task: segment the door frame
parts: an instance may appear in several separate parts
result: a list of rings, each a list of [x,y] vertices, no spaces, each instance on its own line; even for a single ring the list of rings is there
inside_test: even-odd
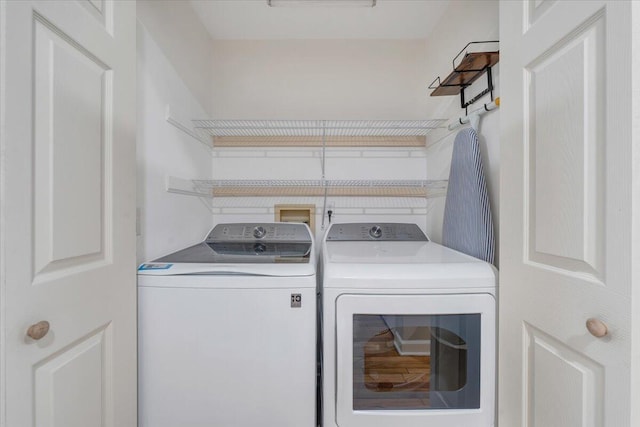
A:
[[[6,0],[0,0],[0,95],[0,137],[0,427],[6,427],[6,380],[5,369],[6,347],[5,318],[5,293],[6,289],[5,282],[5,241],[4,237],[5,225],[5,205],[4,201],[5,195],[4,187],[5,183],[5,169],[4,165],[5,159],[4,155],[5,147],[5,92],[6,37],[5,33],[6,29]]]
[[[632,357],[631,371],[631,402],[640,402],[640,263],[636,262],[631,265],[631,276],[632,280],[631,289],[631,321],[632,329],[630,333]],[[631,136],[633,141],[632,148],[632,189],[640,189],[640,80],[636,77],[632,82],[631,92],[632,123]],[[637,76],[640,72],[640,2],[632,1],[631,6],[631,38],[632,54],[631,58],[632,76]],[[632,259],[640,259],[640,209],[640,191],[632,191],[633,197],[631,203],[633,223],[631,239],[632,245],[631,249]],[[631,425],[640,425],[640,405],[631,405]]]

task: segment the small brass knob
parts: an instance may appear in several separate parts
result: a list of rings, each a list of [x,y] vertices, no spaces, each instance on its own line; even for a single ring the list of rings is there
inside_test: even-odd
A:
[[[600,320],[595,318],[589,318],[586,322],[586,326],[588,330],[594,337],[601,338],[608,334],[608,329],[606,324]]]
[[[48,321],[41,321],[37,323],[30,326],[27,332],[27,335],[34,340],[39,340],[45,336],[48,332],[50,328],[50,325]]]

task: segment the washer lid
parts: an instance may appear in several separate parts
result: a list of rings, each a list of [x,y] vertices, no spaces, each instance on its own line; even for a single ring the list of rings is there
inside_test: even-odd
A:
[[[313,242],[309,229],[305,224],[295,223],[235,223],[233,224],[219,224],[212,229],[205,241],[159,258],[149,263],[143,264],[139,269],[139,274],[158,275],[197,274],[232,274],[286,276],[298,276],[315,274],[315,258],[313,250]]]
[[[267,264],[276,263],[280,264],[295,263],[310,263],[311,243],[285,243],[263,242],[204,242],[153,260],[158,263],[187,263],[224,264]]]
[[[204,242],[198,244],[159,258],[154,261],[161,263],[251,264],[288,263],[309,263],[313,240],[306,224],[296,223],[234,223],[216,225],[209,233]]]

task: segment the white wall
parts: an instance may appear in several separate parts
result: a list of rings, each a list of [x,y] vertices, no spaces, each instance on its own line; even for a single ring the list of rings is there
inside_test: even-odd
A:
[[[213,111],[216,118],[248,119],[423,119],[426,106],[426,89],[424,73],[427,65],[424,40],[264,40],[260,41],[216,41],[213,46],[214,53],[213,72]],[[219,150],[214,159],[214,176],[224,179],[321,179],[320,149],[300,149],[232,150]],[[326,179],[426,179],[424,149],[332,149],[327,150]],[[333,221],[402,221],[415,222],[425,229],[428,204],[426,200],[353,198],[329,198],[334,210]],[[225,202],[215,216],[215,222],[254,220],[273,220],[273,204],[278,203],[315,203],[317,208],[317,234],[320,238],[323,212],[321,198],[304,199],[273,199],[251,200],[259,205],[259,209],[250,209],[250,202],[231,200]]]
[[[276,40],[238,41],[218,40],[213,43],[213,112],[216,118],[313,119],[418,119],[424,117],[426,102],[425,69],[429,60],[425,55],[425,40]]]
[[[211,113],[211,66],[212,60],[211,37],[193,10],[190,4],[185,0],[137,0],[137,18],[145,27],[147,31],[162,49],[164,55],[172,65],[178,75],[184,84],[190,91],[207,113]]]
[[[457,1],[452,3],[433,32],[428,44],[426,54],[430,59],[429,66],[430,76],[446,77],[451,70],[451,60],[469,41],[498,40],[499,35],[498,20],[498,1]],[[499,109],[484,115],[480,124],[479,137],[493,218],[496,244],[499,240],[499,119],[500,113]],[[444,179],[448,177],[454,137],[460,129],[453,132],[439,130],[430,135],[429,147],[427,151],[427,169],[429,179]],[[458,96],[450,97],[429,97],[427,113],[441,117],[454,118],[465,115],[460,106],[460,100]],[[426,227],[433,241],[441,241],[444,203],[444,198],[433,200]],[[500,96],[499,64],[492,70],[495,88],[494,95]],[[469,93],[477,92],[480,87],[486,87],[486,80],[484,76],[469,89]],[[469,107],[469,112],[481,107],[483,103],[490,102],[489,94]],[[497,252],[496,261],[497,266],[499,252]]]
[[[209,208],[197,197],[166,193],[166,176],[208,179],[212,174],[210,149],[168,123],[165,119],[167,105],[184,123],[194,117],[206,117],[206,112],[166,56],[163,50],[142,24],[138,21],[137,41],[138,51],[137,72],[138,132],[137,139],[139,232],[138,241],[138,261],[141,262],[155,258],[201,240],[212,225],[212,216]]]
[[[316,237],[321,239],[323,231],[322,226],[323,217],[328,226],[328,218],[324,214],[329,207],[333,210],[333,222],[375,221],[380,222],[416,222],[424,231],[430,202],[422,198],[352,197],[327,197],[328,207],[323,210],[323,199],[319,197],[265,197],[261,198],[219,198],[214,201],[214,222],[274,221],[274,204],[316,204]],[[214,177],[218,179],[318,179],[322,176],[320,150],[316,148],[298,149],[247,149],[218,149],[214,156]],[[350,149],[328,148],[326,158],[326,178],[342,180],[369,179],[426,179],[426,150],[419,148],[401,149],[379,148]]]
[[[427,86],[437,76],[445,77],[450,71],[452,58],[468,41],[497,39],[498,33],[498,1],[454,1],[450,6],[428,40],[216,40],[207,45],[208,53],[201,56],[202,43],[187,43],[190,36],[183,37],[174,28],[159,30],[165,23],[176,4],[153,11],[147,1],[141,5],[152,38],[159,38],[166,61],[174,65],[174,76],[197,102],[210,102],[210,117],[226,119],[402,119],[453,118],[463,114],[457,97],[430,97]],[[429,136],[429,149],[328,149],[326,177],[332,179],[402,179],[447,178],[454,134],[438,131]],[[319,149],[219,149],[213,152],[213,170],[206,170],[206,166],[180,169],[179,163],[168,167],[176,169],[173,174],[182,178],[257,179],[319,179],[321,175]],[[334,221],[416,221],[435,241],[440,241],[444,198],[425,200],[340,198],[328,201],[334,208]],[[324,213],[321,198],[235,198],[214,201],[213,223],[232,221],[273,221],[273,204],[278,203],[314,203],[317,207],[318,234]],[[481,129],[481,143],[495,223],[498,232],[498,111],[484,117]],[[182,68],[188,60],[178,60],[177,51],[185,57],[202,59],[209,55],[210,97],[203,101],[201,92],[193,93],[199,79],[189,79]],[[184,119],[206,116],[207,107],[199,111],[177,106]],[[187,196],[164,195],[190,206],[201,203]],[[185,141],[186,150],[201,150],[197,143]],[[156,107],[173,102],[160,95]],[[206,156],[201,153],[192,159],[202,161]],[[177,138],[189,138],[172,129]],[[201,64],[194,65],[203,76]],[[182,52],[189,45],[189,52]]]
[[[454,1],[449,7],[428,40],[309,40],[215,41],[213,45],[213,113],[216,118],[241,119],[401,119],[454,118],[465,113],[459,108],[459,97],[430,97],[427,87],[436,76],[445,77],[451,70],[451,59],[470,41],[498,39],[498,1]],[[381,150],[330,150],[327,177],[354,178],[447,178],[454,135],[442,130],[428,137],[432,146],[425,151],[385,152]],[[318,178],[319,160],[312,151],[289,151],[284,155],[264,150],[251,152],[219,152],[214,161],[214,174],[219,177],[288,178]],[[340,202],[347,208],[335,209],[335,221],[387,220],[417,222],[436,242],[441,240],[444,198],[435,198],[416,206],[414,200],[373,200],[354,199]],[[498,132],[499,110],[486,116],[482,123],[480,137],[496,232],[499,233],[498,208],[499,149]],[[249,202],[235,200],[233,210],[230,205],[216,212],[215,221],[222,222],[241,215],[252,220],[272,219],[272,200],[255,201],[259,209],[251,209]],[[499,93],[497,66],[493,78]],[[374,161],[366,159],[368,155],[381,157]],[[481,99],[472,109],[489,99]],[[318,211],[318,224],[322,218]]]

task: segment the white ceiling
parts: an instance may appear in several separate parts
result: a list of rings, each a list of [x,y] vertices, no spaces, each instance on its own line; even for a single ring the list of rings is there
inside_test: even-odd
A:
[[[269,7],[266,0],[190,0],[192,6],[211,35],[215,39],[235,40],[314,39],[427,39],[451,0],[378,0],[375,7],[320,6],[308,7]]]

